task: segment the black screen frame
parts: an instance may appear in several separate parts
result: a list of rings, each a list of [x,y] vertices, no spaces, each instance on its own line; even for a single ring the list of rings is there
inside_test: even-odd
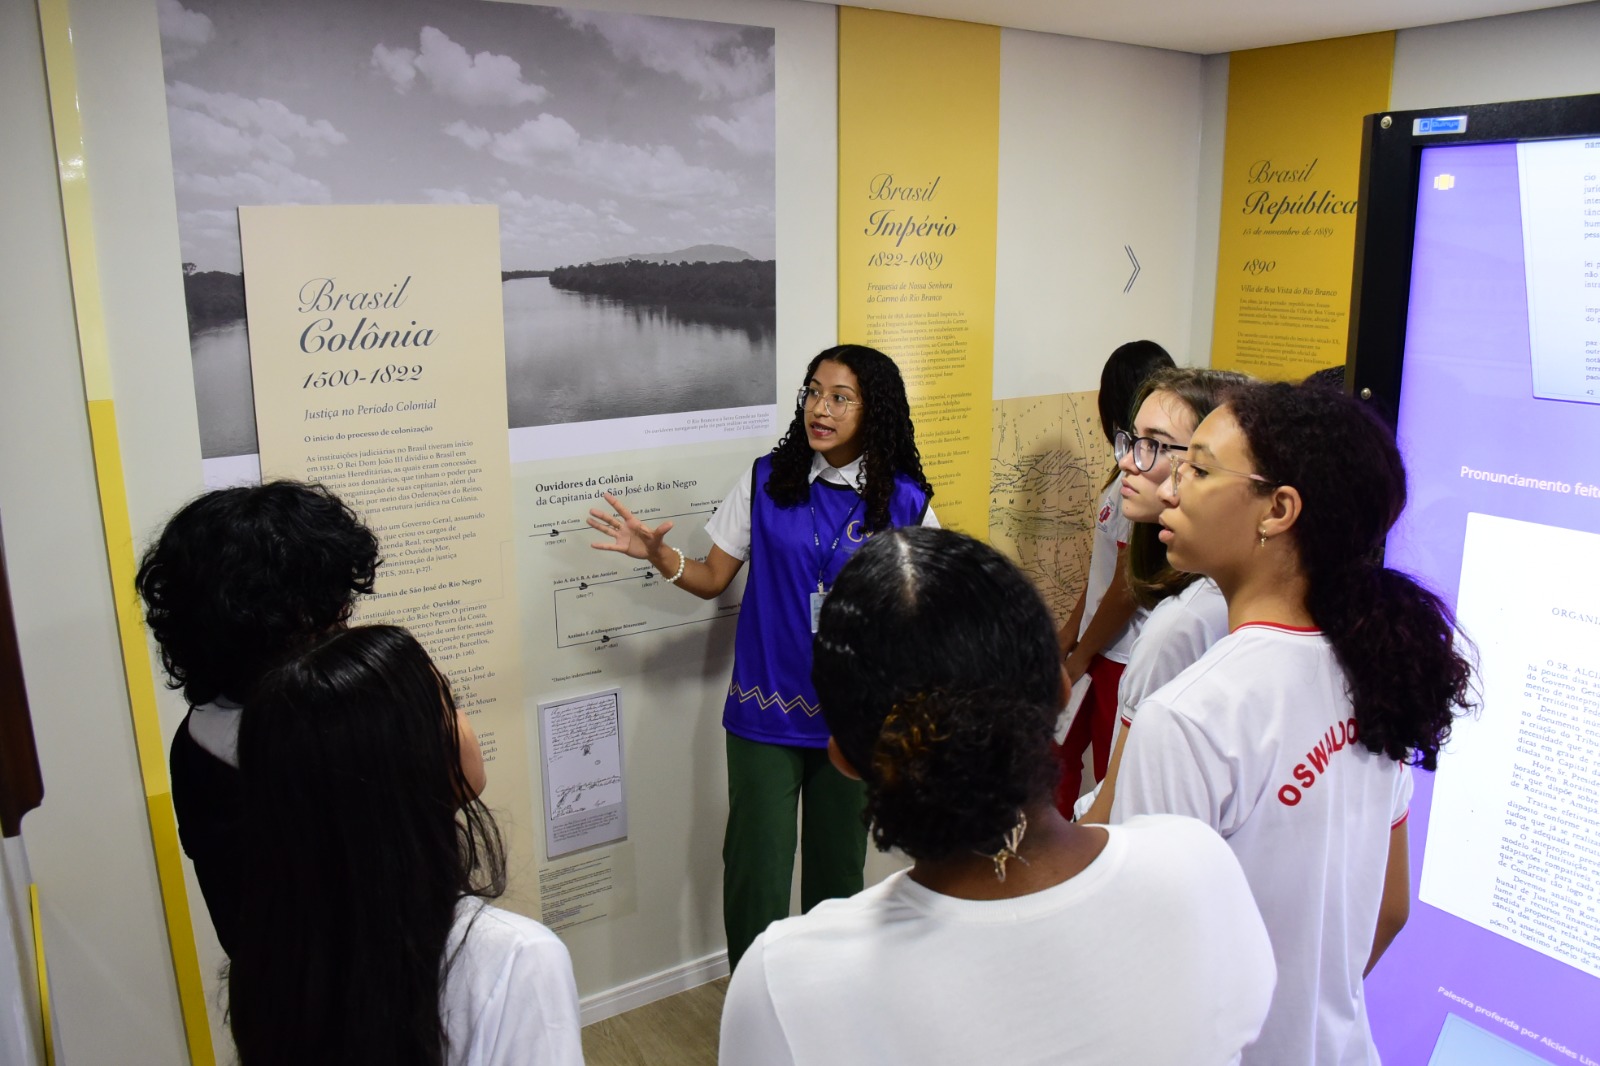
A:
[[[1364,118],[1347,359],[1347,390],[1372,403],[1392,421],[1398,413],[1409,301],[1419,174],[1423,147],[1453,144],[1476,144],[1558,139],[1600,135],[1600,94],[1378,113]],[[1416,119],[1466,116],[1466,126],[1462,133],[1416,134]]]

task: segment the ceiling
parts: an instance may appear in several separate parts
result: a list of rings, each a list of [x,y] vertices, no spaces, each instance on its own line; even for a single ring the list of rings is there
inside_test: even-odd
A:
[[[1189,52],[1207,54],[1458,21],[1566,5],[1575,0],[1186,0],[893,0],[859,6]]]

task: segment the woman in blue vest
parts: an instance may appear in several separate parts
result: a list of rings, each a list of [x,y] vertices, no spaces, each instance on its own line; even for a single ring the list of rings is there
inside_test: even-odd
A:
[[[800,836],[802,908],[861,891],[866,843],[861,785],[836,772],[827,759],[828,734],[811,681],[812,637],[823,600],[840,569],[872,533],[900,525],[938,525],[928,504],[933,492],[923,474],[903,382],[893,360],[869,346],[844,345],[824,350],[810,362],[787,433],[731,491],[706,528],[714,544],[705,560],[691,559],[664,541],[672,521],[650,528],[608,493],[612,513],[592,509],[589,525],[612,539],[593,546],[649,561],[671,582],[706,600],[721,595],[746,561],[751,562],[736,633],[735,662],[723,713],[729,772],[729,815],[724,844],[724,917],[731,966],[770,922],[788,916],[794,852]],[[803,804],[802,832],[797,833],[796,813]]]

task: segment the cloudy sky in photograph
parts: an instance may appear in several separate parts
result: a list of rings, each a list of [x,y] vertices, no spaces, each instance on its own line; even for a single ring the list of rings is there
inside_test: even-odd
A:
[[[663,252],[701,243],[732,245],[760,259],[774,258],[774,152],[773,31],[769,28],[475,0],[158,0],[183,257],[203,270],[238,271],[237,204],[494,203],[500,207],[503,269],[542,269],[633,253]]]

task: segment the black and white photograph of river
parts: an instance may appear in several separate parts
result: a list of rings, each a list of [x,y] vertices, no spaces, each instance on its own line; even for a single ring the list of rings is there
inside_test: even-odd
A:
[[[490,203],[500,211],[509,424],[513,429],[750,407],[775,401],[775,175],[774,32],[769,28],[476,0],[273,0],[158,0],[182,256],[203,457],[251,455],[256,449],[236,210],[242,204]]]

